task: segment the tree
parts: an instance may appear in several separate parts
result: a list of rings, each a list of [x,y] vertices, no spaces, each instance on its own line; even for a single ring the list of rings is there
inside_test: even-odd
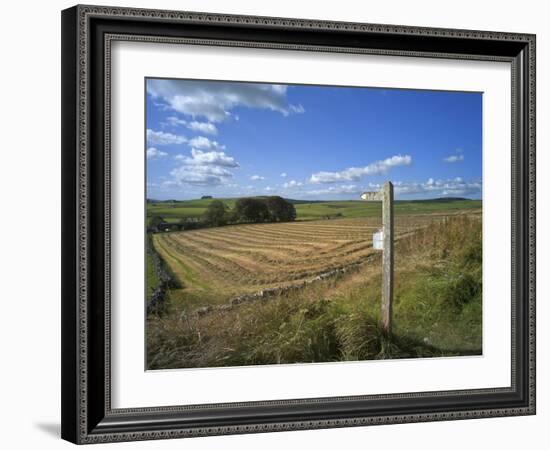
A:
[[[163,218],[160,216],[155,216],[151,217],[149,224],[150,227],[154,228],[158,228],[159,225],[165,222]]]
[[[220,226],[226,224],[226,215],[227,207],[222,201],[218,200],[213,200],[208,206],[206,210],[203,215],[203,218],[205,222],[212,226]]]
[[[254,223],[264,222],[269,219],[269,212],[265,202],[256,198],[239,198],[235,204],[235,216],[238,221],[245,222],[256,222]]]
[[[226,211],[225,218],[226,223],[234,223],[239,222],[239,218],[236,210],[234,209],[229,209]]]
[[[294,205],[286,200],[279,196],[271,196],[266,199],[266,203],[269,213],[270,217],[272,221],[278,221],[282,222],[293,221],[296,219],[296,211]]]

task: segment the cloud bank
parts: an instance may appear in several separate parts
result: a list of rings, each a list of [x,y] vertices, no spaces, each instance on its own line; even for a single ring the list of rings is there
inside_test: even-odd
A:
[[[323,171],[312,174],[309,180],[310,182],[315,184],[324,183],[331,183],[357,181],[365,176],[385,174],[392,168],[402,166],[409,166],[412,162],[412,157],[409,155],[396,155],[386,159],[374,162],[364,167],[353,167],[337,172],[329,172]]]
[[[232,117],[234,109],[240,107],[263,109],[274,111],[286,116],[293,114],[300,114],[305,112],[304,106],[289,104],[287,98],[287,86],[270,84],[210,82],[186,80],[165,80],[149,79],[147,85],[147,92],[155,100],[163,102],[169,109],[194,118],[203,118],[213,123],[222,122]]]
[[[147,129],[147,141],[148,145],[166,145],[181,144],[186,142],[188,140],[183,136],[165,132],[161,131],[155,131],[151,129]]]
[[[192,148],[204,150],[224,150],[226,146],[221,144],[216,141],[214,141],[202,136],[198,136],[189,140],[189,144]]]
[[[216,126],[212,123],[206,122],[193,121],[189,122],[183,119],[181,119],[175,116],[169,116],[163,124],[166,125],[170,125],[174,127],[180,126],[184,126],[193,131],[199,132],[205,134],[214,135],[218,135],[218,130]]]
[[[397,196],[402,198],[413,195],[423,197],[451,197],[474,196],[480,195],[482,190],[482,184],[481,180],[464,181],[460,176],[452,179],[438,180],[430,178],[424,182],[404,182],[398,181],[394,182],[394,191]],[[316,198],[346,196],[357,196],[357,200],[360,194],[365,191],[377,191],[381,189],[382,185],[378,183],[358,184],[341,184],[337,183],[324,187],[312,189],[310,184],[295,182],[284,183],[283,187],[286,196],[295,196],[301,198]]]
[[[149,160],[160,159],[165,157],[168,156],[168,153],[161,151],[154,147],[149,147],[146,152],[147,159]]]

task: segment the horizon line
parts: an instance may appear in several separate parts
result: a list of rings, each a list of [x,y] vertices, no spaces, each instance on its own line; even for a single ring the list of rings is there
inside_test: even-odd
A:
[[[219,197],[204,195],[209,198],[203,198],[201,197],[185,199],[170,198],[164,199],[146,198],[146,201],[156,201],[160,202],[171,201],[178,201],[183,202],[183,201],[206,200],[230,200],[244,198],[276,197],[280,197],[287,200],[310,202],[335,202],[350,201],[365,202],[361,199],[307,199],[287,197],[279,195],[254,195],[230,197]],[[419,201],[442,200],[459,200],[482,201],[482,198],[472,198],[457,196],[452,196],[446,197],[441,197],[422,198],[412,199],[394,199],[394,201]]]

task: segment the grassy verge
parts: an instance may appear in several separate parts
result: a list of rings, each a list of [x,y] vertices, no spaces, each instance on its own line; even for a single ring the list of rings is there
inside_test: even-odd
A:
[[[203,316],[187,315],[177,308],[170,308],[165,315],[148,315],[148,364],[150,368],[200,367],[380,359],[481,354],[481,220],[460,215],[434,224],[396,244],[396,261],[393,335],[385,336],[378,327],[381,277],[379,265],[367,265],[356,273],[321,282],[300,292],[281,296],[264,302],[247,304],[229,311],[215,311]]]

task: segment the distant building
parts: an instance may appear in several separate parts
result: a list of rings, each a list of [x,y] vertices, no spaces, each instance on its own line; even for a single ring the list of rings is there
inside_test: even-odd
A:
[[[162,223],[159,223],[155,226],[151,226],[147,227],[147,232],[150,233],[156,233],[160,232],[169,231],[172,229],[174,224],[169,223],[165,222],[160,222]]]
[[[170,231],[172,227],[172,224],[166,222],[162,222],[157,225],[157,229],[159,232],[166,231]]]

